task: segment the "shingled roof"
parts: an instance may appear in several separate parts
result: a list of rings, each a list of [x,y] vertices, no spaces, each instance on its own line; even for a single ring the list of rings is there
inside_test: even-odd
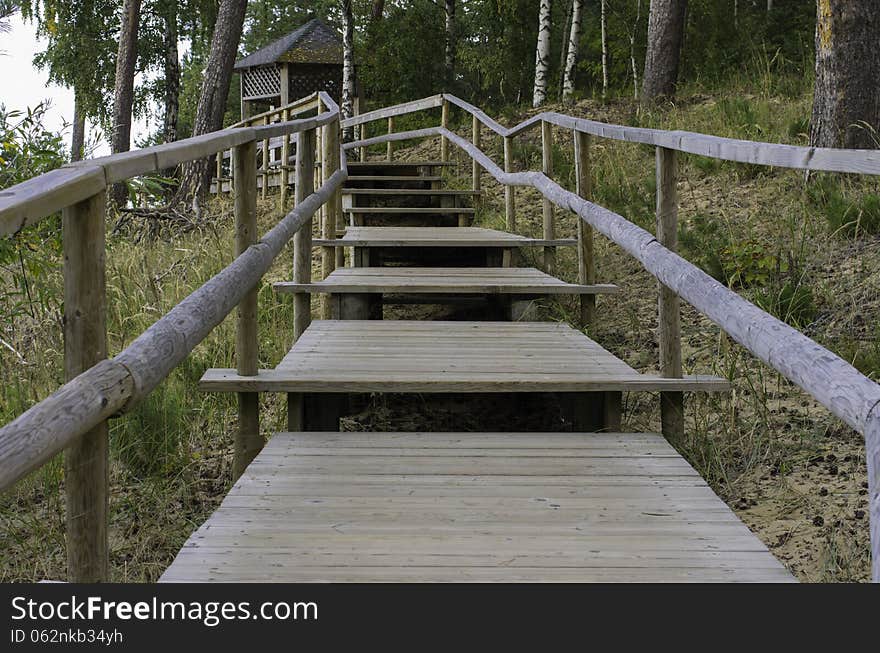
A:
[[[280,62],[316,64],[342,64],[343,48],[341,37],[334,29],[318,19],[312,19],[301,27],[236,62],[233,69],[238,70]]]

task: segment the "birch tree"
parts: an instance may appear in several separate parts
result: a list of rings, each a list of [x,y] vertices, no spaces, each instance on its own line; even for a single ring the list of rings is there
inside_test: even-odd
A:
[[[455,19],[456,4],[454,0],[445,0],[444,10],[445,16],[445,47],[444,60],[445,90],[451,91],[454,82],[455,70],[456,48]]]
[[[539,107],[546,101],[550,59],[551,15],[551,0],[541,0],[540,4],[538,28],[538,36],[536,52],[533,100],[533,107]]]
[[[581,33],[583,8],[584,0],[572,0],[571,24],[569,36],[563,83],[563,91],[562,96],[563,102],[570,102],[574,88],[574,76],[577,59]]]
[[[354,110],[355,83],[354,64],[354,24],[351,0],[341,0],[343,34],[343,76],[341,112],[344,119],[352,117]],[[344,140],[351,140],[353,132],[351,127],[345,129]]]

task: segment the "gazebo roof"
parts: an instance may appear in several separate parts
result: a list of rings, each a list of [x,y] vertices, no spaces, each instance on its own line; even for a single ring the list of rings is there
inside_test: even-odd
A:
[[[343,53],[341,36],[332,28],[319,19],[313,19],[296,30],[278,39],[235,63],[234,70],[240,70],[280,62],[315,64],[342,64]]]

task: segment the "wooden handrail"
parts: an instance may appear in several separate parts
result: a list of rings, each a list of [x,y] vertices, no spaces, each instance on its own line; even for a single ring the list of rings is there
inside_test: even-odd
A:
[[[466,139],[441,126],[379,136],[345,144],[344,149],[401,140],[439,136],[455,144],[505,187],[531,186],[560,208],[568,209],[637,259],[661,284],[691,304],[747,350],[816,399],[823,406],[865,437],[868,478],[873,581],[880,582],[880,386],[840,357],[748,301],[663,245],[655,236],[617,214],[561,187],[541,172],[507,172],[496,164],[492,159]],[[505,129],[482,112],[452,96],[443,96],[506,139],[544,121],[582,133],[653,145],[671,150],[689,152],[726,160],[803,169],[872,174],[880,174],[880,152],[868,150],[839,150],[758,143],[680,132],[628,128],[572,118],[549,112],[542,113],[511,129]]]
[[[309,111],[316,108],[319,100],[320,92],[315,92],[311,94],[293,101],[286,105],[244,118],[238,122],[229,127],[236,128],[251,126],[254,121],[261,121],[265,118],[281,115],[286,110],[290,116]]]
[[[348,176],[345,152],[340,150],[340,168],[315,192],[308,195],[255,244],[249,247],[229,265],[182,301],[150,327],[114,358],[100,362],[62,386],[55,392],[0,429],[0,491],[8,488],[31,471],[39,467],[81,435],[112,415],[124,413],[147,395],[235,308],[245,295],[268,270],[274,260],[303,224],[333,195]],[[11,188],[11,198],[0,197],[0,224],[6,229],[1,233],[12,233],[67,205],[106,189],[105,171],[122,165],[132,177],[162,166],[169,160],[183,161],[187,141],[194,141],[195,158],[263,137],[251,129],[228,129],[218,133],[177,142],[159,152],[154,148],[108,157],[52,172]],[[318,119],[312,118],[271,126],[285,133],[296,133],[339,121],[339,109],[329,96],[319,94],[329,110]],[[57,190],[53,183],[60,183],[63,193]]]

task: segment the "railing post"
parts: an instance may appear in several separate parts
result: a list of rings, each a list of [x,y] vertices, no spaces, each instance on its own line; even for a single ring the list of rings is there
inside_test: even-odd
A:
[[[280,195],[280,201],[282,213],[286,213],[286,208],[289,190],[289,170],[290,148],[290,134],[286,133],[282,138],[281,184]],[[285,123],[290,120],[290,114],[289,109],[284,109],[282,118]]]
[[[269,182],[269,173],[270,153],[269,140],[265,138],[262,142],[262,165],[263,173],[262,177],[263,181],[261,196],[264,200],[267,198]],[[268,114],[263,120],[263,125],[269,125],[270,122]]]
[[[311,129],[299,133],[296,154],[295,187],[295,205],[299,205],[307,196],[314,192],[316,129]],[[312,240],[313,218],[309,218],[296,233],[293,240],[294,253],[293,270],[293,281],[297,283],[310,283],[312,276]],[[311,321],[311,295],[307,293],[297,293],[293,295],[294,307],[294,321],[293,340],[298,340],[308,327]],[[299,431],[303,429],[303,398],[301,393],[287,393],[288,431]]]
[[[553,140],[552,124],[546,121],[541,121],[542,145],[542,171],[547,177],[552,179],[553,173],[553,154],[552,150]],[[554,206],[550,199],[543,197],[542,205],[543,221],[543,239],[548,240],[555,240],[555,217]],[[555,271],[556,248],[551,246],[545,246],[543,250],[543,264],[545,272],[552,275]]]
[[[476,193],[481,192],[481,175],[482,169],[475,158],[472,161],[472,190]],[[472,119],[472,143],[478,150],[481,146],[481,124],[475,115]],[[479,195],[474,197],[474,202],[477,203]]]
[[[515,194],[514,187],[505,183],[505,206],[506,228],[509,232],[515,232],[516,228],[515,203]],[[503,136],[504,158],[504,170],[509,173],[513,171],[513,167],[512,138],[508,136]]]
[[[325,184],[339,167],[339,124],[335,122],[324,127],[322,137],[322,157],[321,180]],[[336,239],[337,219],[337,193],[334,193],[328,201],[324,204],[322,214],[321,233],[323,239],[332,240]],[[335,270],[335,247],[325,245],[321,250],[322,278],[326,278]],[[330,319],[330,296],[326,294],[322,296],[321,312],[323,319]]]
[[[64,352],[65,376],[68,381],[107,357],[105,273],[105,216],[107,195],[105,190],[62,211],[62,230],[64,261]],[[67,448],[65,455],[65,479],[68,579],[73,583],[109,581],[108,510],[108,426],[106,420],[82,436]]]
[[[257,242],[256,187],[256,142],[250,141],[234,148],[232,156],[237,182],[234,189],[235,247],[236,256],[240,255]],[[238,392],[238,430],[235,436],[233,462],[233,481],[237,480],[263,447],[263,439],[260,433],[259,406],[259,393]],[[257,318],[259,282],[245,296],[238,306],[236,325],[236,358],[237,374],[244,376],[254,376],[258,374],[259,358],[258,322]]]
[[[316,136],[315,128],[300,132],[297,147],[296,158],[295,205],[299,205],[314,189],[315,152]],[[312,232],[313,218],[309,218],[294,236],[294,256],[293,281],[297,283],[310,283],[311,277]],[[298,339],[311,323],[310,293],[295,293],[294,298],[294,340]]]
[[[677,250],[678,212],[677,185],[677,159],[675,150],[656,147],[657,196],[656,200],[657,238],[662,245],[673,252]],[[659,336],[660,372],[663,377],[682,378],[680,312],[678,295],[666,286],[659,284]],[[661,421],[663,434],[672,441],[680,441],[684,434],[683,392],[661,392]]]
[[[590,285],[596,282],[594,251],[593,228],[577,215],[578,265],[578,283],[585,285]],[[574,130],[574,146],[576,173],[576,191],[579,196],[589,201],[592,197],[590,149],[591,138],[590,134]],[[580,310],[580,326],[589,330],[592,336],[595,326],[595,311],[596,297],[592,294],[583,294],[579,296]]]
[[[449,104],[444,96],[441,106],[441,127],[448,130],[449,124]],[[448,161],[448,150],[449,142],[446,136],[441,136],[440,151],[440,158],[442,162]]]
[[[386,157],[387,161],[393,161],[393,142],[388,140],[386,150]],[[387,134],[390,135],[394,132],[394,120],[393,116],[387,118]]]
[[[364,141],[367,137],[367,127],[368,123],[365,122],[360,125],[359,139]],[[367,150],[366,146],[361,146],[359,149],[359,159],[362,163],[367,161]]]

